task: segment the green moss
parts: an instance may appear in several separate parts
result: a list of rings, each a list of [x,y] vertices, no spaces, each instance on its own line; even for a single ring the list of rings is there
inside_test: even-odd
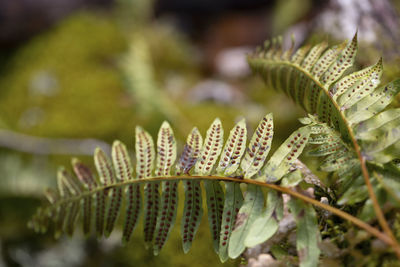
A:
[[[10,61],[7,69],[0,79],[1,96],[0,101],[0,110],[5,124],[15,130],[37,135],[75,137],[107,137],[111,135],[118,129],[124,128],[127,120],[132,121],[131,108],[123,102],[125,97],[122,84],[116,64],[116,58],[125,48],[125,39],[111,19],[97,16],[93,14],[83,13],[70,17],[59,25],[49,32],[33,40],[20,49]]]

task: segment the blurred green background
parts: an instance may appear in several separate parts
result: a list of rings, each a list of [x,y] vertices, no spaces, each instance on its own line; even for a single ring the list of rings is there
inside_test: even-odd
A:
[[[114,139],[125,142],[133,155],[135,125],[141,125],[155,137],[163,120],[168,120],[174,128],[180,152],[191,128],[196,125],[203,135],[215,117],[221,118],[226,132],[242,117],[246,118],[250,133],[266,113],[273,112],[275,121],[275,147],[300,125],[297,119],[305,114],[285,97],[265,87],[260,79],[251,75],[244,56],[267,38],[280,34],[287,36],[294,32],[299,44],[328,40],[332,44],[341,39],[351,38],[357,27],[360,35],[360,49],[357,65],[362,67],[375,63],[383,53],[387,81],[400,76],[398,37],[387,28],[399,21],[381,23],[382,27],[371,28],[367,22],[356,22],[342,13],[337,1],[261,1],[187,1],[120,0],[116,1],[101,1],[100,5],[77,6],[39,27],[41,13],[31,7],[34,18],[28,34],[22,30],[13,35],[0,37],[0,73],[0,266],[221,266],[239,266],[240,260],[221,264],[212,247],[205,214],[191,251],[186,255],[182,252],[179,230],[179,217],[169,240],[158,257],[144,249],[141,224],[127,247],[122,247],[117,229],[108,240],[84,239],[79,230],[72,239],[64,237],[55,241],[52,234],[38,235],[26,227],[28,220],[43,200],[42,193],[45,187],[55,186],[55,173],[59,165],[70,166],[70,157],[77,156],[93,167],[91,153],[98,144],[107,150]],[[333,18],[347,21],[348,30],[336,32],[332,24],[330,33],[324,25]],[[397,12],[400,4],[388,1],[392,12]],[[0,19],[0,29],[10,25]],[[15,1],[21,10],[25,1]],[[371,16],[371,23],[380,19]],[[384,16],[387,9],[378,14]],[[19,38],[9,39],[17,34]],[[372,6],[375,1],[368,1]]]

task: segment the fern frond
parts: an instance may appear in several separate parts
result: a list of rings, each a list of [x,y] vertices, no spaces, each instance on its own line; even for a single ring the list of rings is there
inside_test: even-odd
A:
[[[60,169],[58,176],[58,192],[47,190],[48,206],[39,209],[31,224],[37,231],[45,231],[50,221],[54,221],[57,238],[63,233],[72,234],[79,216],[79,209],[82,208],[83,228],[85,234],[91,233],[92,217],[92,210],[95,210],[95,228],[97,236],[108,236],[115,227],[120,212],[125,216],[121,242],[128,243],[138,221],[143,200],[144,208],[144,238],[147,245],[153,247],[154,254],[158,255],[167,240],[175,222],[178,205],[178,182],[183,181],[185,195],[183,216],[181,222],[182,245],[185,253],[189,251],[203,215],[202,182],[206,196],[209,224],[214,248],[223,263],[229,258],[237,258],[246,247],[255,245],[271,237],[277,229],[278,222],[283,218],[282,196],[273,190],[269,190],[266,208],[262,186],[274,187],[264,182],[275,180],[293,175],[293,162],[299,155],[308,141],[313,123],[301,128],[290,136],[273,155],[264,168],[264,162],[270,148],[273,129],[272,115],[269,114],[262,119],[245,153],[247,129],[244,120],[239,121],[231,131],[224,147],[223,130],[220,119],[214,120],[207,132],[204,142],[196,127],[189,135],[181,156],[176,164],[176,143],[172,129],[167,122],[163,123],[158,134],[156,155],[152,137],[140,127],[136,127],[136,175],[134,175],[132,163],[125,145],[118,140],[112,144],[111,161],[104,152],[97,148],[94,154],[94,161],[99,180],[95,179],[89,168],[76,159],[73,160],[73,168],[78,179],[69,174],[65,169]],[[250,183],[244,198],[240,183]],[[119,212],[123,199],[126,207],[125,211]],[[144,185],[144,200],[140,189]],[[161,183],[162,192],[160,197],[159,187]],[[250,179],[234,178],[243,176]],[[176,166],[173,174],[172,166]]]
[[[342,142],[348,146],[350,153],[338,153],[341,143],[334,141],[320,144],[321,147],[314,152],[319,155],[328,155],[322,167],[327,171],[337,171],[346,189],[350,183],[359,177],[364,179],[365,187],[377,219],[384,232],[390,238],[396,254],[400,259],[400,246],[384,216],[373,187],[370,173],[376,172],[382,164],[386,164],[398,159],[400,155],[399,150],[400,146],[398,117],[400,113],[398,109],[391,109],[384,111],[386,107],[400,90],[398,79],[382,87],[378,87],[382,73],[382,60],[380,59],[375,65],[354,73],[344,75],[354,62],[357,49],[357,33],[347,45],[340,45],[327,50],[315,62],[315,51],[319,51],[323,44],[315,45],[308,53],[308,47],[302,48],[291,57],[281,57],[282,50],[280,46],[269,47],[262,51],[250,56],[248,60],[254,71],[260,73],[271,87],[282,91],[288,95],[307,112],[316,116],[318,121],[324,123],[336,131]],[[342,198],[352,192],[352,187],[349,192],[344,192]],[[360,194],[355,194],[358,201]],[[388,174],[382,173],[383,178]]]
[[[382,87],[378,87],[383,70],[381,58],[375,65],[356,72],[344,75],[354,62],[357,49],[357,33],[349,43],[344,43],[326,50],[326,43],[320,43],[310,49],[306,46],[298,50],[290,57],[276,56],[281,54],[282,47],[278,46],[269,47],[264,50],[249,56],[248,60],[251,67],[264,78],[270,87],[282,91],[288,95],[307,112],[316,115],[319,121],[325,123],[338,131],[343,140],[349,143],[359,142],[362,152],[366,155],[368,160],[384,163],[388,162],[399,157],[398,153],[399,141],[397,134],[389,133],[389,128],[398,126],[395,121],[398,111],[388,111],[381,115],[383,110],[400,90],[400,80],[396,80]],[[384,142],[367,140],[357,133],[360,128],[371,132],[371,136],[379,132],[387,137]],[[394,119],[393,124],[379,123],[383,116]]]
[[[341,184],[339,195],[344,194],[342,199],[349,199],[348,196],[352,195],[352,191],[346,192],[357,177],[363,176],[365,180],[369,181],[367,167],[369,172],[375,172],[377,165],[387,163],[400,157],[399,119],[400,109],[391,109],[384,111],[400,90],[400,79],[396,80],[384,86],[379,87],[380,79],[383,69],[381,59],[374,65],[359,71],[344,75],[354,62],[357,48],[357,35],[348,43],[343,43],[326,50],[326,42],[318,44],[311,48],[307,45],[294,52],[290,57],[279,57],[283,48],[274,46],[266,48],[248,57],[249,64],[255,72],[260,74],[269,86],[286,94],[307,112],[314,115],[311,119],[312,123],[319,123],[319,126],[313,126],[310,142],[316,146],[308,155],[323,157],[323,161],[320,167],[325,172],[338,172]],[[365,197],[369,194],[365,191],[361,195]],[[366,187],[369,191],[373,194],[372,188]],[[316,132],[316,127],[321,130]]]

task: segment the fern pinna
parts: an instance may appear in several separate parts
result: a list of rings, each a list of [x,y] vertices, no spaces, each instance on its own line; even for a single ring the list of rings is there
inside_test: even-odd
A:
[[[383,215],[380,206],[388,201],[399,208],[399,200],[388,197],[385,191],[389,188],[388,184],[397,184],[400,176],[400,169],[395,163],[400,157],[400,108],[384,109],[389,105],[400,90],[400,78],[383,86],[379,86],[383,68],[381,59],[374,65],[355,72],[349,73],[349,69],[354,63],[357,50],[357,33],[352,40],[329,48],[325,42],[312,46],[306,45],[293,52],[293,46],[284,52],[281,38],[276,38],[271,42],[266,42],[263,48],[248,56],[248,61],[254,72],[261,75],[269,87],[283,92],[310,114],[303,122],[308,123],[320,123],[314,129],[316,136],[309,141],[317,146],[309,155],[323,157],[321,169],[325,171],[337,173],[339,178],[338,205],[360,203],[368,198],[360,213],[361,219],[370,220],[374,218],[373,210],[386,235],[390,238],[395,251],[400,259],[400,247]]]
[[[207,206],[208,220],[215,250],[222,261],[240,256],[246,247],[253,246],[266,240],[275,232],[283,213],[275,210],[282,208],[281,194],[274,191],[268,192],[266,205],[262,188],[266,181],[277,182],[294,171],[293,164],[306,146],[311,133],[311,125],[304,126],[293,133],[264,164],[270,148],[273,135],[273,124],[272,115],[268,114],[261,120],[246,150],[247,131],[245,121],[239,121],[231,131],[224,146],[223,129],[220,119],[216,119],[209,128],[204,141],[196,127],[190,133],[179,160],[175,163],[177,154],[176,142],[170,125],[164,121],[159,131],[156,150],[151,136],[140,127],[136,127],[136,176],[125,144],[115,140],[112,147],[111,159],[100,149],[95,149],[94,160],[97,172],[97,177],[76,158],[71,161],[76,178],[64,168],[58,172],[58,190],[48,190],[46,195],[51,204],[38,210],[32,221],[32,225],[36,230],[45,231],[53,219],[57,238],[64,232],[71,236],[81,215],[84,234],[90,234],[93,229],[98,237],[110,235],[120,214],[124,219],[122,238],[123,242],[128,242],[142,212],[144,219],[144,237],[147,245],[152,246],[154,254],[158,254],[164,245],[174,224],[178,207],[178,185],[181,180],[184,186],[185,199],[181,224],[182,247],[185,253],[189,251],[203,215],[203,187]],[[244,197],[240,184],[252,181]],[[316,218],[310,217],[308,224],[317,225]],[[307,210],[307,204],[300,204],[300,209]],[[140,185],[144,185],[144,198],[142,194]],[[123,203],[126,208],[122,210]]]

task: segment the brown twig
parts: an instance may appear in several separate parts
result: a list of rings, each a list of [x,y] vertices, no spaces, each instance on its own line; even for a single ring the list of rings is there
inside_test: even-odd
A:
[[[209,180],[228,181],[241,183],[252,184],[272,189],[292,196],[318,207],[328,211],[346,220],[363,229],[392,247],[397,255],[400,255],[400,249],[397,248],[392,239],[387,234],[380,231],[374,227],[347,213],[329,205],[325,204],[291,189],[277,185],[249,179],[244,179],[228,177],[212,176],[170,176],[166,177],[159,177],[140,179],[126,181],[106,186],[96,188],[94,190],[85,192],[78,196],[62,199],[50,207],[55,208],[62,204],[72,201],[75,201],[87,196],[94,194],[100,191],[116,187],[124,186],[138,183],[157,182],[168,180]]]

